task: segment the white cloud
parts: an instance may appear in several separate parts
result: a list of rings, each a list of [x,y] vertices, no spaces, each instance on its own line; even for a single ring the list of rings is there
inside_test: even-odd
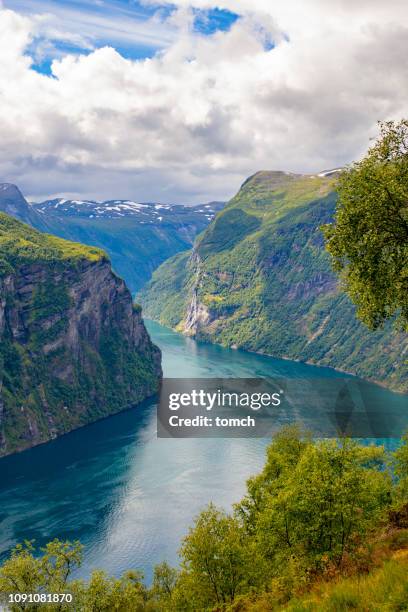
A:
[[[376,120],[408,116],[408,4],[395,0],[388,4],[375,0],[354,2],[313,0],[226,0],[214,3],[206,0],[175,0],[180,9],[165,26],[177,34],[173,42],[153,58],[135,61],[125,59],[110,46],[79,56],[70,55],[54,60],[51,77],[35,73],[24,53],[38,27],[39,17],[24,17],[10,10],[0,10],[0,180],[14,180],[33,196],[60,193],[99,198],[112,197],[191,201],[230,196],[246,176],[259,169],[283,169],[308,172],[339,166],[362,154],[376,130]],[[218,32],[211,36],[200,36],[191,29],[191,6],[205,8],[218,7],[238,11],[243,15],[227,32]],[[277,45],[272,51],[265,51],[265,30]]]

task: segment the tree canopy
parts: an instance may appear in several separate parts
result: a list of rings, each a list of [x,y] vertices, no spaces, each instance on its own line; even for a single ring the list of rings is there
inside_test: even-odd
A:
[[[266,463],[262,472],[248,481],[246,495],[229,514],[211,504],[199,514],[182,542],[179,568],[173,568],[164,562],[156,566],[151,587],[146,587],[141,572],[129,571],[119,577],[113,577],[100,570],[95,570],[88,580],[73,577],[73,573],[81,563],[82,549],[81,544],[54,540],[41,550],[35,549],[30,542],[17,546],[0,568],[0,606],[8,601],[9,593],[69,593],[73,602],[14,602],[9,608],[12,612],[29,611],[79,610],[85,612],[211,612],[236,612],[285,609],[342,610],[350,607],[337,602],[349,601],[354,609],[361,609],[366,597],[387,603],[386,610],[407,610],[408,604],[408,436],[404,437],[397,451],[388,455],[382,447],[361,445],[349,439],[315,441],[295,427],[285,427],[274,439],[268,449]],[[351,576],[355,581],[333,592],[333,607],[322,603],[322,607],[286,607],[292,599],[303,595],[322,581],[345,576]],[[362,593],[360,577],[378,566],[378,555],[383,555],[387,545],[389,564],[367,583],[366,593]],[[402,549],[402,562],[395,558],[395,549]],[[378,550],[374,555],[373,546],[378,540]],[[378,609],[368,606],[363,609]]]
[[[332,256],[335,270],[340,273],[344,288],[358,308],[357,315],[371,329],[380,328],[387,319],[396,317],[404,328],[408,330],[408,119],[397,122],[392,121],[380,123],[380,136],[362,160],[354,163],[343,171],[338,183],[338,202],[334,223],[323,226],[327,249]]]

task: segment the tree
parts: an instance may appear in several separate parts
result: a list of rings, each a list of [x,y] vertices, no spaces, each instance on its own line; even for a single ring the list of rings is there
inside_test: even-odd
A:
[[[178,576],[178,571],[165,562],[163,562],[156,566],[154,570],[153,585],[152,583],[151,594],[153,599],[160,603],[160,609],[167,610],[171,610],[175,607],[172,605],[173,595],[176,585]]]
[[[143,612],[146,608],[146,604],[148,597],[148,591],[141,581],[143,576],[140,572],[129,571],[119,578],[108,576],[104,571],[96,570],[92,574],[88,583],[81,581],[76,581],[72,583],[71,588],[75,604],[75,609],[85,612],[110,612],[114,611],[121,612]]]
[[[391,457],[394,481],[387,467],[387,458],[383,447],[361,445],[348,439],[337,441],[316,441],[296,427],[290,425],[276,435],[268,448],[266,464],[261,474],[249,480],[247,495],[235,508],[233,514],[228,514],[211,504],[200,514],[182,543],[180,571],[164,563],[156,566],[151,589],[143,585],[141,572],[130,571],[117,578],[97,569],[87,581],[70,579],[73,571],[81,562],[81,544],[54,540],[38,553],[30,542],[17,546],[0,568],[0,596],[9,593],[71,593],[73,598],[72,603],[20,603],[12,606],[12,612],[74,609],[83,612],[193,612],[211,610],[281,609],[295,593],[300,592],[314,577],[351,569],[351,564],[341,563],[354,555],[357,562],[369,550],[379,527],[406,527],[408,516],[408,433],[399,448]],[[406,543],[406,532],[401,533]]]
[[[396,486],[394,491],[395,505],[397,510],[397,514],[394,514],[394,518],[397,518],[397,522],[402,522],[408,528],[408,432],[403,436],[401,446],[397,449],[393,455],[393,465],[396,482]]]
[[[377,526],[389,502],[391,486],[388,474],[384,470],[384,449],[376,447],[362,447],[349,440],[340,441],[323,441],[306,445],[293,469],[285,472],[280,487],[271,494],[266,501],[257,522],[257,536],[264,554],[270,561],[278,575],[289,561],[295,559],[307,572],[322,569],[326,561],[339,565],[345,553],[353,551],[372,527]]]
[[[11,593],[70,593],[70,588],[68,580],[73,570],[81,564],[82,547],[79,542],[62,542],[56,539],[41,549],[43,555],[36,558],[33,543],[28,541],[18,545],[12,550],[10,558],[6,560],[0,569],[0,595]],[[31,611],[44,609],[44,604],[38,603],[13,604],[11,610],[27,610]],[[47,610],[54,610],[65,609],[66,605],[62,604],[47,604]]]
[[[345,290],[358,308],[357,315],[371,330],[380,327],[388,319],[396,316],[404,328],[408,330],[408,119],[397,122],[380,123],[380,136],[362,160],[353,164],[342,172],[338,184],[339,196],[334,223],[323,226],[327,249],[333,259],[334,269],[339,273]]]
[[[300,428],[296,425],[290,425],[282,428],[274,437],[267,450],[267,458],[266,463],[261,473],[247,480],[247,494],[235,507],[236,514],[242,521],[249,535],[253,535],[256,530],[256,524],[269,499],[276,494],[284,487],[288,477],[293,471],[306,447],[312,443],[309,435],[301,432]]]
[[[94,571],[88,583],[82,580],[70,581],[73,570],[81,564],[82,546],[79,542],[62,542],[56,539],[41,549],[42,555],[36,555],[36,550],[31,542],[16,546],[9,557],[0,568],[0,595],[6,596],[10,593],[51,594],[60,593],[68,593],[72,595],[72,603],[66,602],[36,603],[24,602],[13,604],[10,609],[17,612],[22,610],[32,612],[42,610],[58,611],[74,609],[83,612],[110,612],[114,610],[125,612],[131,610],[135,612],[147,610],[148,591],[142,583],[142,573],[129,571],[119,578],[109,577],[102,571]],[[149,610],[156,609],[152,606]]]
[[[408,498],[408,432],[402,438],[402,443],[400,447],[396,450],[394,454],[395,464],[394,470],[395,474],[399,480],[399,483],[405,482],[407,489],[406,493]]]
[[[244,541],[244,533],[237,520],[210,504],[197,518],[194,526],[184,540],[181,548],[182,568],[187,575],[182,580],[192,579],[191,584],[194,591],[193,600],[197,606],[199,601],[204,610],[207,606],[232,602],[237,594],[242,591],[247,581],[248,567],[248,562],[247,552]]]

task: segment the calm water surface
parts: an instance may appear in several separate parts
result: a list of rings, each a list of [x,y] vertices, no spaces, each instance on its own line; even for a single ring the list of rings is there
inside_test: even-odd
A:
[[[229,439],[190,439],[178,440],[156,439],[156,407],[154,402],[147,402],[142,406],[81,429],[40,447],[0,460],[0,555],[5,555],[16,542],[32,538],[41,545],[55,537],[80,540],[85,545],[84,562],[79,573],[86,577],[95,566],[117,575],[130,568],[142,569],[150,581],[153,565],[163,560],[176,564],[179,545],[193,518],[210,500],[227,509],[243,495],[247,478],[262,468],[267,440]],[[164,376],[180,378],[287,376],[301,378],[312,377],[333,377],[337,374],[331,370],[198,343],[153,323],[148,323],[149,331],[163,352]],[[407,401],[400,396],[384,390],[384,411],[391,403]]]

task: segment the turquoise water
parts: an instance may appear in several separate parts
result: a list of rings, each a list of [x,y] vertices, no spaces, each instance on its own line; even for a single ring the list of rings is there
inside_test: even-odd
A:
[[[117,575],[130,568],[142,569],[149,581],[153,565],[163,560],[175,563],[181,540],[195,516],[210,500],[227,509],[244,494],[246,478],[262,468],[267,440],[247,439],[156,439],[156,403],[149,401],[136,408],[73,432],[50,443],[0,461],[0,553],[4,556],[15,543],[24,539],[34,539],[41,545],[55,537],[81,540],[85,547],[84,562],[79,574],[87,576],[92,568],[99,567]],[[339,376],[332,370],[198,343],[153,323],[148,323],[149,331],[163,352],[164,376],[196,378],[227,377],[288,376],[302,378]],[[382,389],[385,410],[393,403],[402,404],[407,399]]]

